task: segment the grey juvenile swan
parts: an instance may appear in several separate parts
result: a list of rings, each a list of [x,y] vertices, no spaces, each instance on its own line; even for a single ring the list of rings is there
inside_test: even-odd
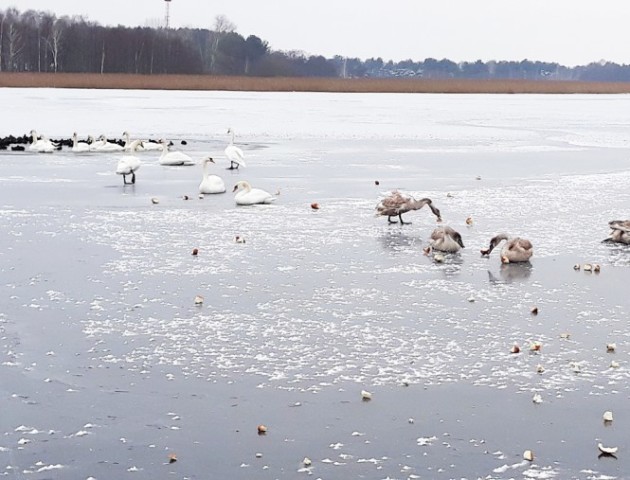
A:
[[[504,233],[501,234],[497,235],[491,239],[489,247],[481,250],[482,255],[489,256],[493,249],[505,239],[506,242],[501,251],[501,263],[527,262],[533,256],[533,247],[530,241],[526,239],[518,237],[511,237]]]
[[[431,240],[429,246],[424,249],[424,253],[428,254],[433,250],[449,253],[457,253],[460,249],[465,247],[461,235],[451,227],[447,226],[439,226],[432,233],[430,239]]]
[[[391,220],[392,217],[398,216],[401,224],[408,224],[412,222],[404,222],[402,218],[402,214],[413,210],[419,210],[427,204],[436,217],[438,222],[441,222],[440,210],[432,204],[432,200],[428,198],[424,198],[417,200],[413,197],[395,190],[378,202],[376,209],[376,216],[388,216],[388,223],[397,223]]]
[[[608,238],[605,239],[604,242],[620,243],[630,245],[630,220],[614,220],[609,222],[609,226],[612,230]]]

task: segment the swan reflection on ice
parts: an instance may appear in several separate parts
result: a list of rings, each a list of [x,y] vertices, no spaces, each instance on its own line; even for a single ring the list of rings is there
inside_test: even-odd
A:
[[[530,276],[532,272],[532,264],[529,262],[523,262],[519,263],[501,263],[499,270],[499,278],[492,271],[488,270],[489,281],[491,284],[504,283],[509,283],[523,281],[527,280]]]

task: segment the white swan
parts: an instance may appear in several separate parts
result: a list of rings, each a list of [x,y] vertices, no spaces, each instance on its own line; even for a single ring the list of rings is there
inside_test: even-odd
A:
[[[127,183],[135,184],[136,177],[135,172],[140,168],[141,164],[140,159],[133,155],[124,155],[118,162],[116,170],[116,174],[122,175],[124,184],[129,184]],[[129,146],[129,147],[133,153],[140,145],[142,140],[134,140]],[[126,179],[127,175],[131,175],[131,181],[128,183]]]
[[[101,135],[98,139],[94,148],[96,151],[103,152],[110,152],[123,151],[124,147],[116,143],[111,142],[107,141],[105,135]]]
[[[37,132],[35,130],[31,130],[32,142],[29,146],[27,150],[42,153],[52,153],[59,146],[49,140],[46,136],[42,135],[42,138],[40,139]]]
[[[142,141],[142,149],[145,151],[162,151],[164,146],[160,143],[152,141]]]
[[[141,140],[137,147],[135,147],[135,151],[162,151],[162,144],[150,141]],[[122,134],[125,139],[124,149],[128,151],[131,147],[132,141],[131,141],[129,132],[126,131]]]
[[[237,182],[233,189],[233,192],[237,192],[235,196],[235,201],[237,205],[269,204],[276,200],[276,197],[261,189],[256,188],[252,188],[249,182],[243,180],[238,182]]]
[[[95,139],[93,135],[88,135],[87,140],[88,145],[89,143],[90,151],[97,151],[98,145],[99,147],[102,143],[102,142]]]
[[[139,140],[137,144],[133,145],[132,146],[133,143],[130,138],[130,135],[128,131],[124,131],[122,135],[125,140],[125,145],[124,143],[123,149],[126,151],[142,151],[144,150],[141,139]]]
[[[234,145],[234,132],[232,128],[228,128],[227,133],[231,135],[230,144],[226,147],[224,151],[226,156],[230,162],[230,167],[227,169],[237,169],[241,166],[245,167],[244,154],[242,150]]]
[[[216,175],[208,173],[208,163],[215,163],[211,157],[208,157],[203,160],[203,173],[202,180],[199,186],[199,193],[204,194],[213,194],[224,193],[226,189],[224,182],[222,178]]]
[[[72,138],[73,142],[72,151],[76,153],[81,153],[90,152],[91,150],[91,145],[86,142],[79,142],[78,140],[78,136],[77,132],[74,132]]]
[[[165,166],[179,166],[183,165],[185,166],[194,165],[195,161],[188,155],[179,151],[169,152],[167,143],[163,138],[160,142],[162,146],[162,153],[159,159],[159,164]]]

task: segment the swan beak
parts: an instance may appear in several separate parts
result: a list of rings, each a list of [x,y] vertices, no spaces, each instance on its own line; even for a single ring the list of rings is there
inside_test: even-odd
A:
[[[232,191],[232,192],[236,192],[238,188],[238,185],[235,185]]]
[[[209,157],[204,161],[208,162],[215,163],[213,159],[214,158]]]
[[[488,249],[484,249],[486,248],[480,250],[481,254],[485,256],[488,255],[489,255],[489,253]]]
[[[501,259],[501,260],[503,264],[507,264],[511,262],[509,260],[506,256],[502,256]]]

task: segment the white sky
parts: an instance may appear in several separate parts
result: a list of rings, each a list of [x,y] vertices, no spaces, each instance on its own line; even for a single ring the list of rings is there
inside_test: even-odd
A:
[[[298,50],[310,55],[339,55],[364,59],[379,56],[385,60],[422,60],[429,57],[456,61],[521,60],[525,59],[556,62],[569,66],[604,60],[625,64],[630,62],[630,0],[434,0],[430,2],[423,0],[171,0],[171,27],[212,28],[216,16],[222,14],[235,24],[237,32],[244,36],[255,35],[268,42],[273,50]],[[0,0],[0,9],[14,6],[21,11],[30,9],[50,11],[58,15],[82,15],[103,25],[153,26],[165,13],[165,0]]]

